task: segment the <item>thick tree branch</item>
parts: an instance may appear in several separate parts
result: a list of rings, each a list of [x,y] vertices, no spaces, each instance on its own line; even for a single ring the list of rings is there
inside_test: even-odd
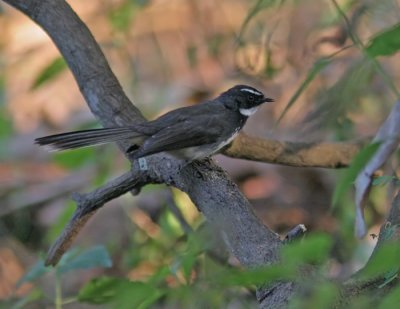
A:
[[[146,183],[157,182],[162,182],[173,185],[187,193],[199,209],[211,223],[221,230],[230,250],[243,265],[253,267],[275,263],[278,259],[278,252],[281,242],[278,236],[262,224],[252,211],[251,206],[235,185],[220,168],[211,162],[187,166],[178,173],[180,167],[178,162],[160,154],[146,158],[146,163],[139,168],[137,161],[133,161],[133,170],[138,172],[139,179],[145,179]],[[91,110],[104,126],[128,125],[136,121],[144,121],[140,112],[131,103],[123,92],[119,83],[111,71],[103,54],[87,28],[64,0],[4,0],[30,17],[47,32],[59,49],[69,66]],[[262,300],[262,306],[273,308],[283,306],[291,296],[294,290],[295,284],[291,282],[286,283],[278,282],[267,287],[258,288],[258,299]],[[74,232],[77,226],[82,226],[94,212],[90,211],[85,214],[83,210],[77,221],[69,226]],[[99,196],[93,197],[99,200],[109,200],[100,189]],[[125,191],[120,190],[111,199],[119,195]],[[126,144],[120,144],[121,148],[125,150]],[[67,232],[74,236],[68,239],[73,239],[75,234]],[[57,256],[56,248],[53,257]],[[142,167],[147,166],[147,170]]]

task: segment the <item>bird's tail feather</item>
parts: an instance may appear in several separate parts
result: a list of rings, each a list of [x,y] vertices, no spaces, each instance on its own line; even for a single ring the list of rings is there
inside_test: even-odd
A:
[[[120,141],[126,139],[130,139],[142,137],[144,135],[137,132],[136,133],[132,127],[118,127],[114,128],[106,128],[86,130],[70,132],[47,136],[35,139],[35,143],[41,146],[48,146],[51,150],[56,151],[72,149],[83,147],[100,145],[103,144]]]

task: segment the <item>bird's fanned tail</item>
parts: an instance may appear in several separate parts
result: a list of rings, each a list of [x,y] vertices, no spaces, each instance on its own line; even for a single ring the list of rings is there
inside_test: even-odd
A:
[[[58,151],[90,146],[94,146],[129,139],[139,138],[144,135],[134,131],[133,127],[117,127],[115,128],[106,128],[86,130],[70,132],[47,136],[35,139],[35,143],[41,146],[47,146],[54,151]]]

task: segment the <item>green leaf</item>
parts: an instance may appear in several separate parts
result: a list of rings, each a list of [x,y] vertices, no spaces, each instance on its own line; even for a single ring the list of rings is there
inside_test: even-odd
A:
[[[61,261],[59,267],[57,267],[57,272],[61,274],[74,270],[81,269],[88,269],[96,267],[107,267],[107,268],[112,266],[112,262],[108,253],[104,246],[96,246],[81,253],[72,255],[67,258]]]
[[[171,271],[170,267],[166,266],[165,266],[158,269],[157,270],[148,280],[148,283],[151,284],[155,285],[159,284],[165,280],[170,274],[171,276]]]
[[[129,281],[125,279],[114,278],[104,277],[100,277],[102,278],[93,279],[80,290],[78,296],[78,300],[83,302],[87,302],[96,304],[107,303],[111,301],[117,294],[118,290],[124,288],[124,286],[129,285]]]
[[[271,6],[276,5],[279,1],[275,0],[258,0],[254,6],[250,9],[245,19],[242,24],[241,29],[239,30],[238,39],[240,45],[241,43],[242,37],[247,28],[250,23],[251,20],[263,10]],[[282,5],[282,0],[280,2]]]
[[[315,234],[307,237],[302,241],[295,242],[285,246],[282,249],[282,255],[283,265],[299,265],[312,263],[313,264],[320,264],[326,261],[329,255],[330,250],[332,246],[332,239],[328,235],[320,234]]]
[[[316,285],[316,289],[312,298],[311,302],[311,306],[306,306],[309,308],[334,308],[334,307],[337,302],[337,301],[339,294],[339,290],[333,283],[327,282],[324,283],[319,285]]]
[[[191,68],[197,67],[196,66],[198,62],[198,51],[196,46],[194,45],[189,45],[186,50],[186,53],[189,64]]]
[[[159,298],[165,294],[165,292],[149,284],[142,282],[131,282],[123,288],[117,291],[117,296],[113,301],[115,308],[124,309],[138,308],[139,309],[149,308],[151,304],[155,303]]]
[[[190,282],[191,275],[197,259],[197,255],[189,253],[187,253],[182,256],[178,257],[178,258],[171,266],[171,270],[175,275],[178,271],[178,270],[182,269],[186,282]]]
[[[332,202],[333,206],[337,205],[341,198],[350,188],[353,184],[355,180],[358,175],[375,153],[378,149],[381,143],[371,143],[365,147],[355,156],[350,165],[348,169],[342,174],[333,194]]]
[[[59,57],[55,59],[42,70],[35,79],[31,89],[36,89],[52,79],[58,75],[62,72],[67,68],[67,65],[63,57]]]
[[[368,45],[366,49],[367,54],[372,57],[382,56],[386,56],[391,55],[397,52],[400,48],[400,23],[393,27],[382,32],[377,35],[373,38],[371,40]]]
[[[95,304],[110,303],[114,303],[115,308],[147,308],[164,294],[162,291],[148,284],[141,282],[132,282],[125,279],[105,277],[100,277],[102,278],[95,279],[90,282],[79,291],[78,300],[82,302],[86,302]]]
[[[10,137],[13,132],[13,126],[11,118],[11,115],[7,114],[6,110],[2,108],[0,108],[0,138],[6,138]]]
[[[72,151],[60,152],[54,153],[53,160],[59,165],[69,169],[76,169],[81,167],[89,162],[95,162],[94,158],[96,154],[95,148],[86,147],[88,148],[83,148]]]
[[[109,15],[109,19],[111,23],[115,30],[124,31],[125,31],[129,28],[130,24],[133,19],[136,6],[131,1],[127,1],[120,6],[112,11]]]
[[[399,272],[400,264],[400,252],[398,247],[392,243],[388,242],[389,243],[383,245],[378,249],[374,253],[360,275],[365,277],[365,279],[372,279],[378,277],[382,277],[386,280],[390,280],[395,274]]]
[[[295,278],[297,273],[296,269],[291,266],[293,265],[272,265],[274,266],[256,268],[252,269],[230,269],[215,275],[215,279],[218,285],[223,286],[242,286],[240,287],[246,286],[250,287],[251,286],[263,284],[277,280],[289,280]]]
[[[47,273],[51,270],[51,267],[46,267],[43,260],[40,260],[32,267],[30,271],[25,274],[21,279],[19,279],[16,285],[17,288],[21,286],[23,284],[27,282],[31,282],[42,276]]]
[[[307,290],[307,293],[298,293],[295,297],[291,302],[290,308],[335,308],[339,294],[339,291],[336,285],[330,282],[321,282],[317,284],[310,278],[305,278],[301,285]]]
[[[306,78],[302,83],[295,93],[291,98],[283,111],[276,122],[275,126],[277,126],[288,111],[291,107],[297,100],[303,92],[314,79],[320,71],[324,68],[331,62],[331,58],[322,58],[315,62],[312,68],[310,69]]]
[[[0,151],[0,161],[1,159],[5,159],[8,157],[9,153],[9,147],[7,147],[8,144],[12,137],[13,131],[13,124],[11,118],[11,117],[1,105],[0,107],[0,146],[1,144]]]

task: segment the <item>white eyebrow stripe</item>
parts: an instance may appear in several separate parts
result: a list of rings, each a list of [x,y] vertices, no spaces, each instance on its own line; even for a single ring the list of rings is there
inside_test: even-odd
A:
[[[263,95],[263,94],[257,91],[247,88],[243,88],[239,90],[241,91],[245,91],[256,95],[261,95],[259,96]]]

